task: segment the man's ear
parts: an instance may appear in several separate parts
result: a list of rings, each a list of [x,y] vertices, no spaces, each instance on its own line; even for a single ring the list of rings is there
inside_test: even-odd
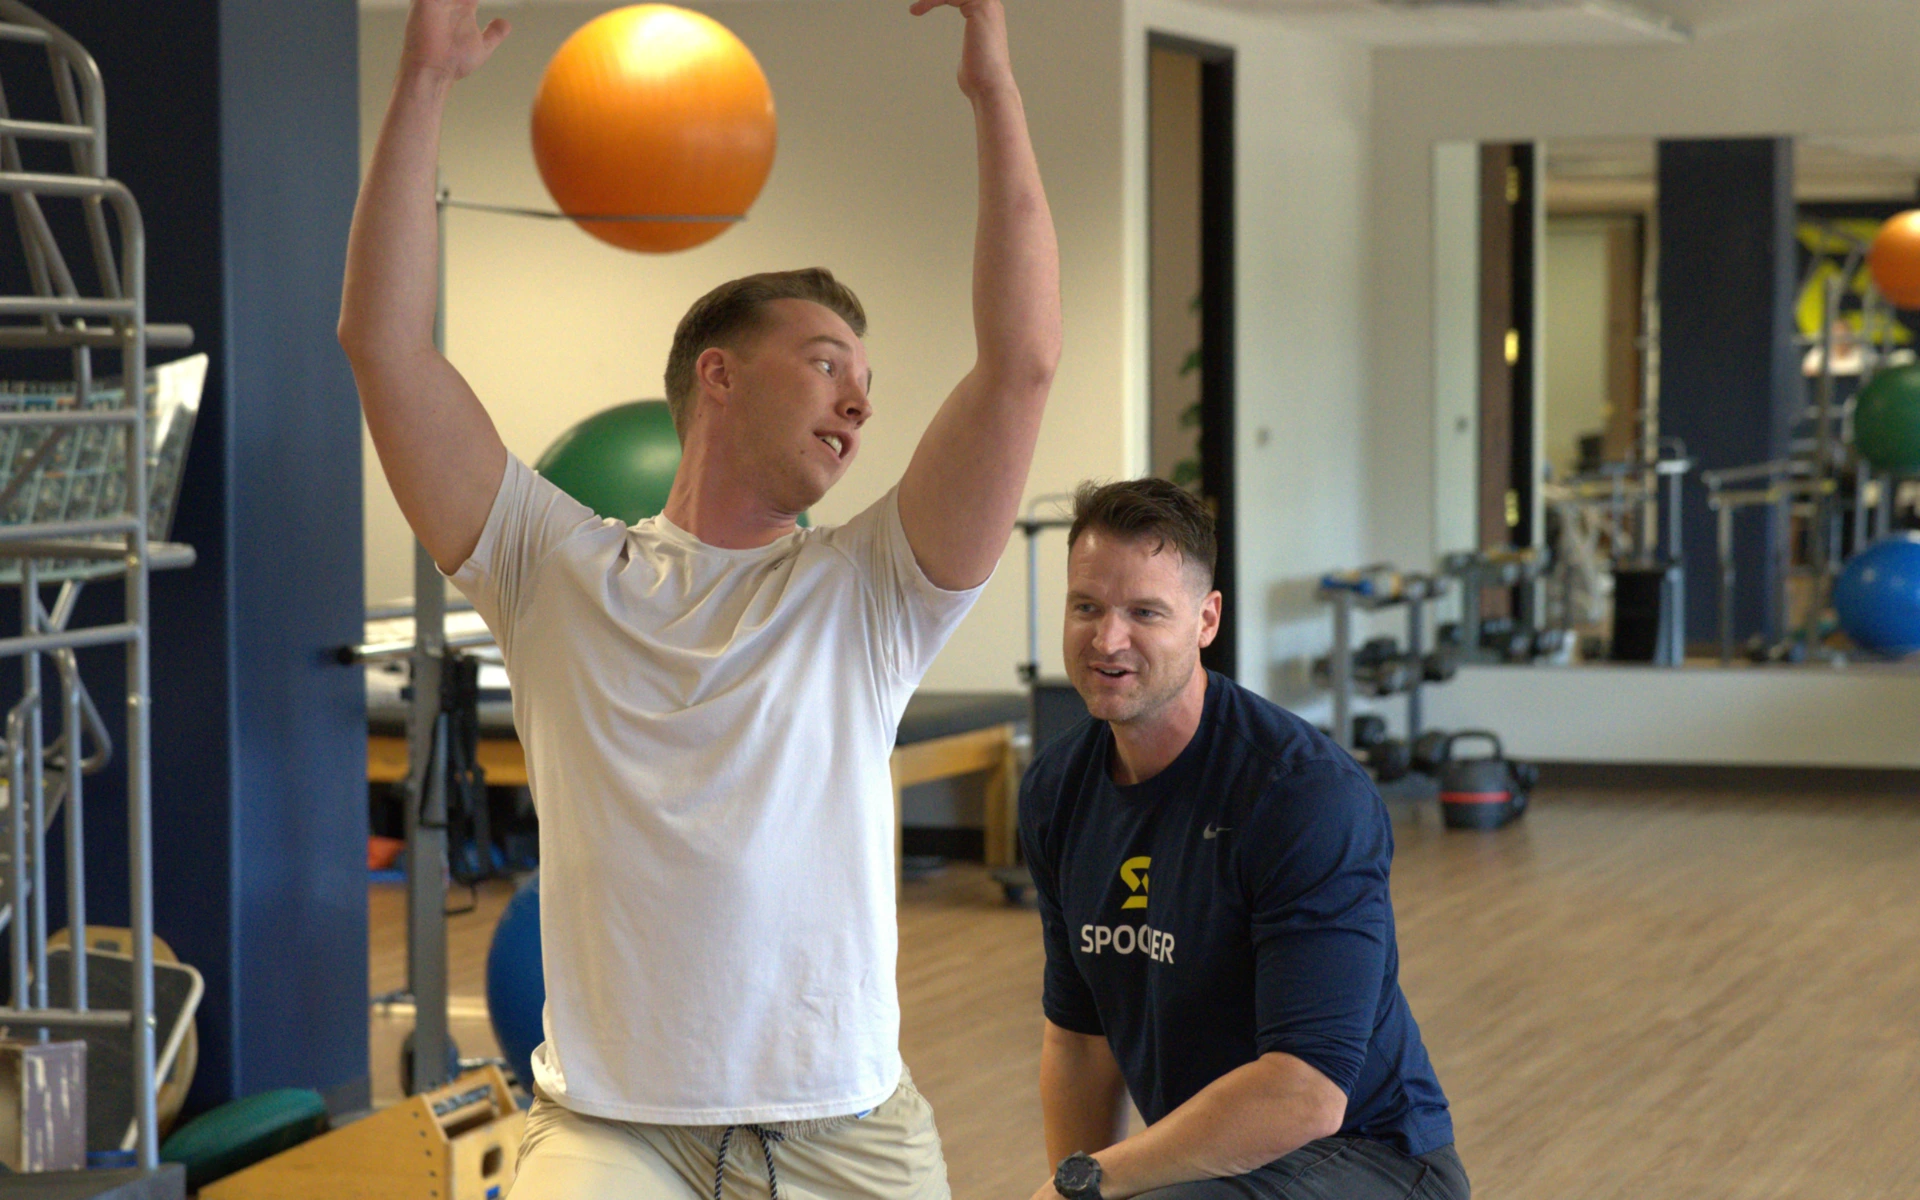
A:
[[[1222,595],[1217,589],[1208,593],[1201,603],[1200,612],[1199,645],[1203,649],[1211,645],[1219,633],[1223,601]]]
[[[723,404],[730,398],[736,381],[736,362],[729,352],[719,347],[709,347],[700,354],[695,363],[694,374],[698,391],[713,398]]]

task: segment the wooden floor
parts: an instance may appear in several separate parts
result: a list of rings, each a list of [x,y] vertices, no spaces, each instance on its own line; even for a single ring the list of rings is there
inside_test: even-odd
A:
[[[1881,1198],[1920,1196],[1920,797],[1564,791],[1541,795],[1524,822],[1494,835],[1446,833],[1430,811],[1402,815],[1393,879],[1405,986],[1454,1109],[1460,1150],[1483,1200]],[[1045,1179],[1036,1091],[1040,955],[1035,915],[1008,907],[978,868],[951,867],[934,880],[907,885],[901,903],[903,1052],[940,1121],[956,1198],[1026,1197]],[[506,891],[495,889],[450,929],[456,1014],[478,1014],[486,937]],[[374,990],[400,984],[400,890],[373,889]],[[404,1014],[374,1021],[375,1095],[390,1099]],[[454,1021],[465,1053],[491,1053],[483,1019]]]

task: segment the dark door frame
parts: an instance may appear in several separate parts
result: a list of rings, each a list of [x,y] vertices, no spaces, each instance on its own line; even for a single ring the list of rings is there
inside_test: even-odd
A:
[[[1200,435],[1201,489],[1215,514],[1219,551],[1214,581],[1223,598],[1222,622],[1216,640],[1203,654],[1204,665],[1230,677],[1237,676],[1237,513],[1235,499],[1236,362],[1235,49],[1150,30],[1147,47],[1196,57],[1201,67],[1201,431]]]

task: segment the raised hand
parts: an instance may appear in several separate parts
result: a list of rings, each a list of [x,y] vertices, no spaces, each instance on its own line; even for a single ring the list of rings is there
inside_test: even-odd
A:
[[[962,92],[972,99],[993,88],[1012,85],[1013,77],[1008,49],[1004,10],[1001,0],[916,0],[909,11],[917,17],[941,7],[957,8],[966,20],[966,30],[958,81]]]
[[[509,33],[509,23],[503,19],[494,19],[483,29],[477,23],[478,0],[413,0],[405,32],[403,63],[416,69],[443,75],[450,80],[460,80],[479,68]]]

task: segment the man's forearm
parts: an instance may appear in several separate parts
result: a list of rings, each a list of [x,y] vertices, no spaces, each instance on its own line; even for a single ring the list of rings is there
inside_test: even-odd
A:
[[[341,336],[351,355],[379,354],[394,349],[418,351],[430,347],[438,292],[437,260],[436,171],[440,130],[451,81],[444,73],[403,66],[360,192],[351,229],[341,313]]]
[[[1125,1134],[1126,1104],[1124,1079],[1105,1040],[1067,1032],[1049,1024],[1044,1032],[1040,1070],[1040,1090],[1048,1162],[1056,1163],[1073,1152],[1098,1152],[1118,1142]]]
[[[1231,1177],[1248,1173],[1316,1139],[1338,1133],[1344,1118],[1345,1097],[1326,1077],[1302,1061],[1289,1055],[1269,1054],[1218,1079],[1151,1127],[1096,1154],[1103,1168],[1102,1195],[1110,1200],[1121,1200],[1152,1189],[1200,1179]]]

